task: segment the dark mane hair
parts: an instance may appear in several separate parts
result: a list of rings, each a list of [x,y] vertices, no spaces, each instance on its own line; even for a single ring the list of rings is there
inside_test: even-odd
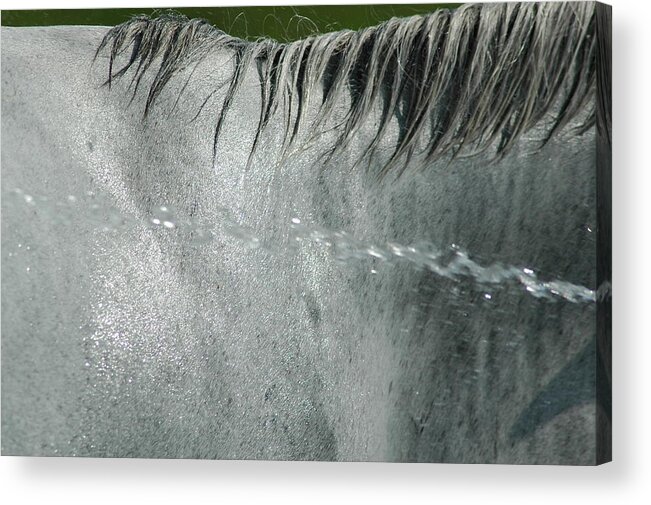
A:
[[[95,56],[107,49],[110,59],[107,85],[131,70],[134,97],[144,73],[158,65],[145,103],[145,117],[168,82],[179,70],[201,60],[217,49],[233,51],[235,66],[215,127],[214,150],[226,115],[249,69],[256,69],[261,83],[262,105],[252,154],[271,117],[281,109],[285,122],[284,153],[305,127],[305,105],[318,87],[323,99],[311,128],[319,128],[330,116],[337,101],[346,93],[350,103],[334,152],[344,148],[377,104],[381,104],[381,119],[363,155],[373,155],[393,116],[401,115],[397,143],[381,174],[416,153],[423,155],[424,165],[446,154],[455,154],[466,145],[481,150],[493,145],[498,155],[506,153],[520,135],[549,116],[550,120],[542,144],[580,114],[579,134],[595,125],[596,60],[598,51],[595,29],[596,3],[555,2],[551,3],[511,3],[466,5],[454,11],[438,10],[428,15],[391,20],[359,31],[343,31],[315,36],[286,44],[267,39],[251,42],[232,37],[202,20],[166,15],[153,19],[141,15],[108,31]],[[114,60],[131,47],[131,55],[124,67],[115,71]]]

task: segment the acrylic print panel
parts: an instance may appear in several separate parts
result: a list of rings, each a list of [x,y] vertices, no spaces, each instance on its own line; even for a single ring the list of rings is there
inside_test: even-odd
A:
[[[133,17],[128,11],[73,11],[68,23],[56,11],[3,12],[2,54],[2,451],[4,455],[593,465],[610,460],[610,7],[597,2],[460,5],[276,8],[211,9]],[[276,33],[258,33],[266,18],[274,20]],[[59,26],[35,26],[45,19],[56,19]]]

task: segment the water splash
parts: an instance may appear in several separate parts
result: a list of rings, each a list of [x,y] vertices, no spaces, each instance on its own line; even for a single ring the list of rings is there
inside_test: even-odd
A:
[[[362,241],[345,231],[335,231],[316,226],[307,226],[299,217],[293,216],[285,226],[284,235],[289,238],[289,245],[265,242],[260,232],[242,222],[246,219],[243,213],[223,207],[217,209],[217,222],[207,222],[192,218],[181,218],[171,206],[164,204],[153,208],[145,220],[145,225],[164,233],[178,233],[179,239],[192,246],[204,246],[218,237],[228,236],[235,239],[247,249],[260,249],[275,254],[287,254],[300,245],[327,248],[338,262],[365,260],[388,263],[407,262],[418,268],[427,270],[438,276],[453,280],[470,279],[481,285],[502,285],[513,281],[524,287],[524,292],[534,297],[552,300],[561,299],[574,303],[590,303],[604,300],[611,296],[611,287],[608,281],[595,290],[559,279],[545,280],[539,279],[534,267],[506,265],[499,262],[484,266],[472,259],[469,253],[455,244],[441,248],[427,241],[409,246],[393,242],[380,245]],[[143,225],[143,219],[125,216],[114,207],[91,193],[84,196],[68,195],[63,202],[49,202],[47,198],[36,198],[20,189],[11,191],[28,205],[53,205],[58,211],[67,208],[76,212],[88,202],[89,218],[96,219],[100,230],[106,232],[119,232],[122,228]],[[488,301],[494,296],[489,293],[484,296]],[[370,273],[377,274],[377,268],[373,268]]]
[[[497,285],[510,281],[515,281],[522,285],[527,293],[534,297],[550,299],[561,298],[574,303],[596,301],[596,291],[586,287],[561,280],[552,280],[546,281],[539,279],[533,268],[510,266],[499,263],[483,266],[471,259],[468,253],[455,244],[443,249],[426,242],[414,245],[403,245],[391,242],[383,246],[365,243],[344,232],[332,232],[319,228],[311,228],[301,224],[292,224],[296,241],[310,241],[333,249],[336,258],[341,261],[369,258],[385,262],[406,261],[420,268],[426,269],[439,276],[454,280],[462,278],[473,278],[477,283]],[[601,288],[604,292],[602,296],[607,296],[606,288]],[[487,299],[493,298],[489,293]]]

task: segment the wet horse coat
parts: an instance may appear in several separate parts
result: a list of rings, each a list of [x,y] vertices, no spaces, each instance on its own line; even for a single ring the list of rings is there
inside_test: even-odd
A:
[[[240,42],[204,23],[173,18],[137,19],[113,30],[83,26],[2,30],[2,261],[2,449],[4,454],[170,457],[589,464],[608,458],[596,416],[608,423],[608,400],[597,401],[597,381],[608,377],[608,363],[597,360],[598,287],[608,278],[599,273],[597,247],[607,229],[597,210],[598,191],[607,197],[596,151],[606,122],[598,99],[601,55],[598,32],[607,14],[594,4],[476,6],[391,22],[379,29],[331,34],[288,45]],[[564,36],[543,38],[553,26]],[[557,74],[544,69],[544,64],[559,65]]]

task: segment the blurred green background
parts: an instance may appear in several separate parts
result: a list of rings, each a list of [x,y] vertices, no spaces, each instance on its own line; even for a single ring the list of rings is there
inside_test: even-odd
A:
[[[299,39],[315,33],[324,33],[344,29],[356,29],[377,24],[392,17],[403,17],[428,13],[440,8],[455,8],[462,4],[406,4],[384,5],[338,5],[316,6],[258,6],[236,7],[154,9],[148,8],[112,9],[103,9],[17,10],[4,10],[1,14],[1,25],[7,26],[84,25],[96,25],[111,26],[119,24],[138,14],[154,15],[172,11],[183,14],[191,18],[203,18],[224,31],[234,36],[251,40],[261,37],[269,37],[281,41],[289,41]]]

